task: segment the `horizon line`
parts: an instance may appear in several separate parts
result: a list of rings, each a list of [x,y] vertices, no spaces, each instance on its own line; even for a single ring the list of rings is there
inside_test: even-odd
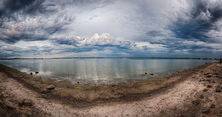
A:
[[[216,57],[50,57],[52,58],[44,57],[14,57],[12,58],[0,58],[0,60],[7,60],[22,59],[79,59],[84,58],[82,59],[86,58],[90,59],[97,58],[133,58],[131,59],[136,58],[151,59],[201,59],[206,60],[204,59],[209,60],[218,60],[222,58]]]

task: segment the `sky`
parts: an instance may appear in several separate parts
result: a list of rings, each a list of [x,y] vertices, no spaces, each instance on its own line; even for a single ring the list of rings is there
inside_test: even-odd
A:
[[[222,57],[222,0],[0,0],[0,58],[26,57],[35,58],[72,57]]]

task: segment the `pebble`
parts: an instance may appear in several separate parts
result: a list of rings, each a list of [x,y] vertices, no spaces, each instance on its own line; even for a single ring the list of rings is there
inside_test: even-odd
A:
[[[47,86],[44,90],[43,89],[41,93],[45,94],[48,93],[49,93],[56,88],[55,87],[54,85],[51,85]]]
[[[19,102],[19,106],[33,106],[33,104],[32,100],[28,99],[23,99],[23,100]]]
[[[54,90],[55,88],[55,86],[54,85],[50,85],[45,88],[48,90]]]
[[[204,89],[203,92],[207,92],[208,90],[209,89]]]
[[[200,104],[200,100],[196,100],[192,101],[192,104],[196,106]]]
[[[212,74],[208,74],[208,75],[205,76],[209,78],[212,77]]]
[[[217,106],[215,104],[211,104],[210,108],[215,108]]]
[[[217,92],[221,92],[222,91],[222,87],[219,85],[217,86],[216,87],[215,91]]]
[[[210,113],[210,109],[206,107],[205,107],[201,109],[201,112],[205,114],[206,114]]]
[[[207,88],[212,88],[212,85],[207,85]]]
[[[204,96],[202,95],[199,96],[200,99],[204,99]]]
[[[11,102],[6,100],[5,103],[6,107],[9,109],[15,109],[16,108],[14,104]]]

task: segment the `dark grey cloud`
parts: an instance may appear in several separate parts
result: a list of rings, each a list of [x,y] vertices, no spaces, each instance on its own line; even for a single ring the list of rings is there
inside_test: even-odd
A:
[[[44,0],[6,0],[2,2],[2,6],[0,10],[1,14],[0,19],[0,33],[1,35],[0,40],[4,41],[8,43],[15,43],[21,40],[30,41],[41,40],[45,40],[49,39],[49,35],[51,35],[61,30],[66,30],[62,28],[71,21],[70,20],[70,19],[65,17],[55,16],[51,19],[49,15],[54,15],[54,13],[48,9],[49,5],[44,5]],[[56,11],[55,9],[54,12]]]
[[[207,35],[207,31],[208,32],[211,30],[218,30],[216,26],[215,28],[215,23],[222,20],[222,6],[221,8],[222,2],[220,1],[216,1],[218,2],[211,3],[211,1],[201,0],[199,0],[194,2],[194,4],[195,4],[191,11],[189,20],[185,20],[182,18],[179,19],[173,26],[173,32],[175,32],[176,36],[176,37],[186,39],[197,39],[203,41],[214,41],[209,39],[209,35]]]
[[[193,56],[192,52],[199,55],[204,55],[207,51],[221,55],[222,51],[221,43],[222,45],[222,2],[218,0],[211,1],[207,0],[169,0],[165,1],[161,0],[142,0],[136,1],[114,0],[4,0],[0,2],[0,42],[1,40],[0,46],[2,46],[0,56],[8,57],[31,54],[29,55],[38,55],[42,53],[46,53],[50,55],[68,53],[77,55],[82,53],[99,52],[109,55],[113,54],[118,55],[125,54],[129,56],[166,56],[170,55],[174,56],[183,54],[189,56]],[[30,44],[31,46],[20,47],[23,44]]]
[[[44,1],[45,0],[3,0],[1,4],[0,13],[0,17],[10,16],[11,14],[15,12],[22,11],[22,12],[32,14],[38,11],[41,12],[43,10],[43,6],[42,8],[41,5]]]

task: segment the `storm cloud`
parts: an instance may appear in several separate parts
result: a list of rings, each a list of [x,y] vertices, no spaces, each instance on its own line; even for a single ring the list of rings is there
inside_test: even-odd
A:
[[[220,0],[160,0],[61,0],[1,0],[0,5],[0,57],[62,57],[85,56],[118,56],[167,57],[218,57],[222,56],[222,1]]]

